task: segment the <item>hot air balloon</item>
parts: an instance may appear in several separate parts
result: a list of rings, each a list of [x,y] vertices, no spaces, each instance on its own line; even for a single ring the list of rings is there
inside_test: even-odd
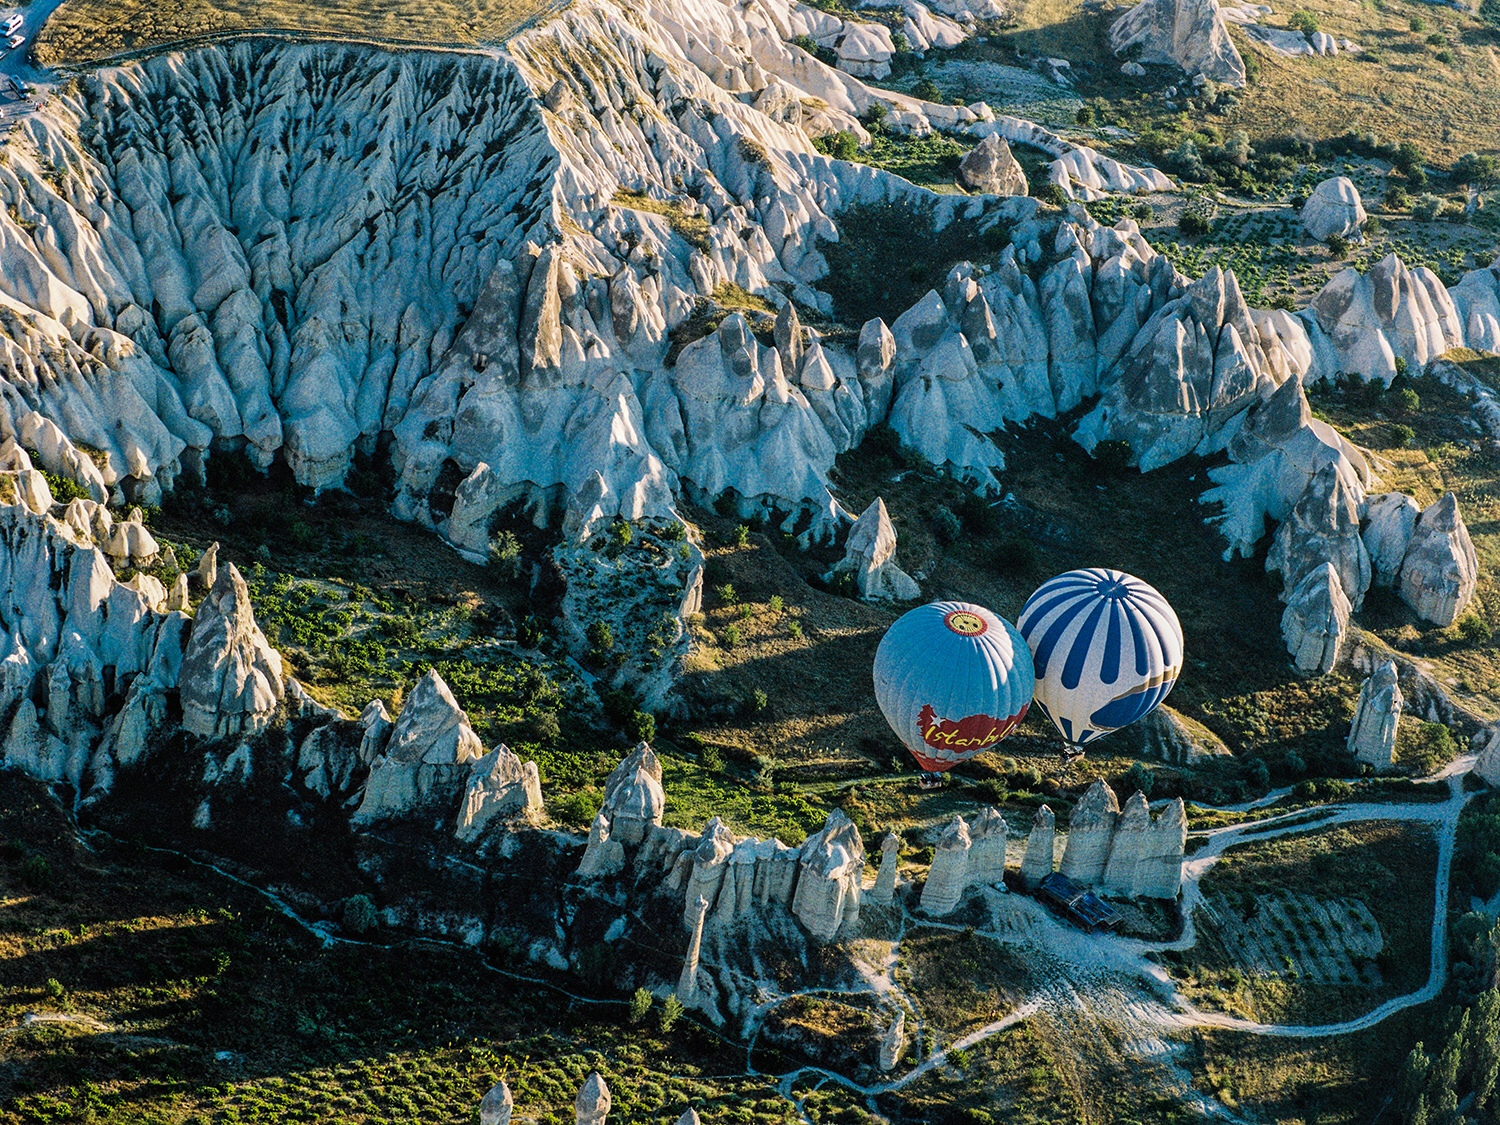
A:
[[[874,666],[875,695],[884,717],[932,781],[959,763],[999,743],[1023,720],[1032,698],[1034,679],[1030,652],[1017,629],[984,607],[964,602],[935,602],[908,611],[891,626],[878,646]]]
[[[1078,754],[1094,739],[1143,718],[1167,697],[1181,672],[1184,646],[1181,626],[1173,609],[1160,593],[1142,580],[1117,570],[1094,568],[1070,571],[1047,581],[1029,597],[1018,619],[1018,628],[1032,652],[1036,679],[1035,703],[1056,727],[1066,743],[1065,758]]]

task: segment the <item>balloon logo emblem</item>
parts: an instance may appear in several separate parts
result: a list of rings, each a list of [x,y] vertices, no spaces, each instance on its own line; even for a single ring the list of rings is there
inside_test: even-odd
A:
[[[952,611],[945,616],[944,621],[948,628],[961,636],[970,637],[980,636],[987,631],[988,626],[984,619],[977,614],[967,610],[960,609]]]

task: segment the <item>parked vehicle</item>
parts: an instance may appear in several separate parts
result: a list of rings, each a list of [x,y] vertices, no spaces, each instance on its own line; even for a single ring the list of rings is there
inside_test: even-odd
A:
[[[14,34],[21,26],[23,22],[22,16],[18,13],[12,13],[4,22],[0,29],[6,35]]]
[[[23,45],[25,41],[24,37],[20,35],[13,35],[8,41],[9,48],[16,49]]]

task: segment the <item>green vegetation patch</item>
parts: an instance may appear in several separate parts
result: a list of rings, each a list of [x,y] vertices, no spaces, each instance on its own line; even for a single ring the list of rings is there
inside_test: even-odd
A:
[[[836,317],[853,328],[878,315],[889,323],[918,301],[929,289],[940,289],[947,273],[956,262],[991,257],[1007,243],[1006,227],[996,222],[982,231],[978,222],[953,222],[938,232],[927,208],[903,200],[897,203],[853,206],[838,214],[839,241],[820,243],[820,249],[829,262],[830,273],[821,285],[833,298]]]
[[[1429,825],[1372,821],[1259,840],[1229,849],[1202,879],[1201,889],[1208,908],[1197,911],[1198,943],[1191,949],[1162,956],[1186,994],[1198,1004],[1270,1023],[1329,1023],[1371,1010],[1386,998],[1414,991],[1428,978],[1437,844]],[[1262,934],[1252,945],[1244,945],[1236,935],[1243,929]],[[1281,963],[1268,968],[1256,959],[1269,948]],[[1295,951],[1311,951],[1311,956],[1299,959]]]

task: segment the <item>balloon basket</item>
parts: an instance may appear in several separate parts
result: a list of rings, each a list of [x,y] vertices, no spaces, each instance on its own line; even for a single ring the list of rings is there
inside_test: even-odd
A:
[[[923,771],[920,775],[918,783],[920,788],[924,790],[940,789],[944,786],[946,778],[945,773]]]

